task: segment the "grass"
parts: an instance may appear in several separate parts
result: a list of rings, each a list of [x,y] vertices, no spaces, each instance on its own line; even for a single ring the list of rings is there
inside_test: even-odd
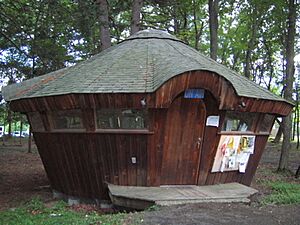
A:
[[[153,205],[149,207],[144,211],[158,211],[160,208],[161,207],[157,205]]]
[[[299,180],[295,178],[293,173],[288,170],[280,171],[276,170],[276,167],[272,165],[262,165],[258,167],[256,175],[256,184],[260,187],[258,188],[263,194],[259,200],[262,205],[274,205],[295,204],[300,204],[300,184]]]
[[[272,182],[267,182],[266,185],[270,187],[272,190],[271,194],[263,198],[262,203],[265,204],[300,204],[300,184],[294,183],[290,183],[282,181],[270,181]]]
[[[121,213],[113,214],[102,215],[95,212],[91,212],[87,213],[83,212],[76,212],[68,208],[65,202],[59,202],[52,207],[48,208],[44,204],[40,199],[34,199],[20,207],[0,212],[0,225],[56,225],[73,225],[93,224],[110,225],[115,225],[124,224],[124,222],[128,221],[128,214]]]

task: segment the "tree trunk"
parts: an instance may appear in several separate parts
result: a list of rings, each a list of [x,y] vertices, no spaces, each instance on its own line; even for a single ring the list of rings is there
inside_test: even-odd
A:
[[[141,9],[143,4],[143,0],[133,0],[132,8],[132,12],[131,29],[131,34],[133,34],[139,31],[140,29],[140,17]]]
[[[174,23],[173,30],[174,28],[174,33],[175,35],[179,35],[180,31],[180,26],[177,13],[178,13],[178,8],[177,1],[174,1],[174,4],[172,4],[171,15],[173,19]]]
[[[253,20],[251,28],[251,35],[250,39],[248,43],[246,54],[245,63],[244,72],[244,76],[250,79],[251,60],[251,57],[254,46],[255,40],[256,39],[258,23],[257,18],[257,11],[256,7],[254,7],[253,12],[252,20]]]
[[[279,125],[279,127],[274,140],[273,143],[279,143],[283,132],[282,129],[282,122],[280,122],[277,118],[276,121]]]
[[[286,74],[285,83],[286,85],[284,93],[284,98],[290,101],[292,101],[293,86],[294,70],[295,72],[294,63],[295,52],[294,47],[295,43],[296,21],[296,9],[295,0],[289,0],[289,4],[288,21],[287,42],[286,49]],[[283,118],[283,142],[281,150],[281,154],[279,163],[278,170],[284,170],[288,169],[289,152],[290,148],[291,130],[292,126],[291,115],[286,116],[288,117]]]
[[[215,60],[217,59],[218,40],[218,18],[219,4],[219,0],[209,0],[208,5],[209,3],[209,20],[210,38],[210,57]]]
[[[292,122],[291,118],[291,114],[283,118],[282,122],[283,134],[283,140],[281,150],[280,160],[279,163],[278,170],[280,170],[280,171],[288,169],[289,151],[291,147],[290,139],[291,135],[291,122]]]
[[[19,137],[20,145],[22,145],[22,134],[23,126],[23,122],[21,119],[20,124],[20,133]]]
[[[16,136],[15,137],[16,133],[15,132],[17,127],[17,123],[15,120],[13,124],[14,125],[13,128],[13,136],[14,136],[13,140],[15,144],[17,138],[15,138]]]
[[[8,128],[8,138],[11,138],[12,136],[12,111],[8,108],[7,116]]]
[[[295,177],[295,178],[299,178],[300,174],[300,164],[296,172]]]
[[[28,145],[28,153],[29,153],[33,152],[31,151],[32,143],[32,133],[31,126],[29,126],[29,130]]]
[[[5,130],[6,125],[6,121],[4,118],[3,128],[4,126],[3,130],[2,143],[3,147],[5,145],[5,141],[6,135],[5,136],[6,128]]]
[[[292,131],[291,140],[294,141],[295,140],[296,126],[296,118],[297,120],[296,113],[296,108],[295,111],[292,112],[292,122],[293,120],[292,125]],[[296,107],[297,109],[297,106]]]
[[[299,93],[298,86],[297,84],[296,91],[296,116],[295,114],[296,118],[296,129],[297,145],[297,149],[299,149],[300,140],[299,139],[299,135],[300,137],[299,132]]]
[[[193,5],[193,20],[195,32],[195,44],[194,48],[197,50],[199,50],[199,41],[203,31],[204,26],[204,22],[201,22],[200,29],[198,29],[197,22],[198,18],[197,17],[196,9],[199,7],[196,3],[196,0],[194,0],[192,1]]]
[[[108,5],[107,0],[97,0],[96,3],[98,5],[99,9],[99,14],[100,30],[100,34],[101,50],[103,50],[110,47],[111,46],[111,42],[109,26],[108,7]]]
[[[270,46],[269,45],[268,40],[267,42],[264,38],[263,44],[264,43],[265,48],[267,52],[267,69],[268,69],[270,73],[269,75],[269,79],[267,85],[267,89],[270,90],[271,90],[271,85],[273,80],[274,68],[272,64],[273,60],[273,53]]]

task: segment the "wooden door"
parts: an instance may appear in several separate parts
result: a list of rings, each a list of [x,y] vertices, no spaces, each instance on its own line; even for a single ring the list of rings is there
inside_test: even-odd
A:
[[[172,184],[197,184],[197,180],[198,176],[202,142],[204,128],[205,126],[205,105],[201,99],[186,99],[181,96],[174,100],[167,112],[167,118],[166,122],[162,164],[161,175],[161,179],[160,181],[161,185]]]

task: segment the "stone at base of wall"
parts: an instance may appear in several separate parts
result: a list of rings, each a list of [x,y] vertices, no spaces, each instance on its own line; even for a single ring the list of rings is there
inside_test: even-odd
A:
[[[104,209],[108,209],[113,208],[113,204],[109,201],[107,200],[103,200],[95,198],[94,199],[88,198],[81,198],[73,196],[67,195],[63,193],[53,189],[52,191],[53,193],[53,198],[62,200],[66,202],[71,206],[71,205],[86,204],[91,204],[96,205],[101,208]]]

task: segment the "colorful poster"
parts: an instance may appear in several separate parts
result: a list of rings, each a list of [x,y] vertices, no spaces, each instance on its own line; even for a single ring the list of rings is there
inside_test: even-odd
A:
[[[254,153],[255,136],[247,135],[222,135],[219,143],[215,157],[214,162],[212,169],[212,172],[219,172],[239,170],[242,174],[245,172],[246,168],[250,155]]]

